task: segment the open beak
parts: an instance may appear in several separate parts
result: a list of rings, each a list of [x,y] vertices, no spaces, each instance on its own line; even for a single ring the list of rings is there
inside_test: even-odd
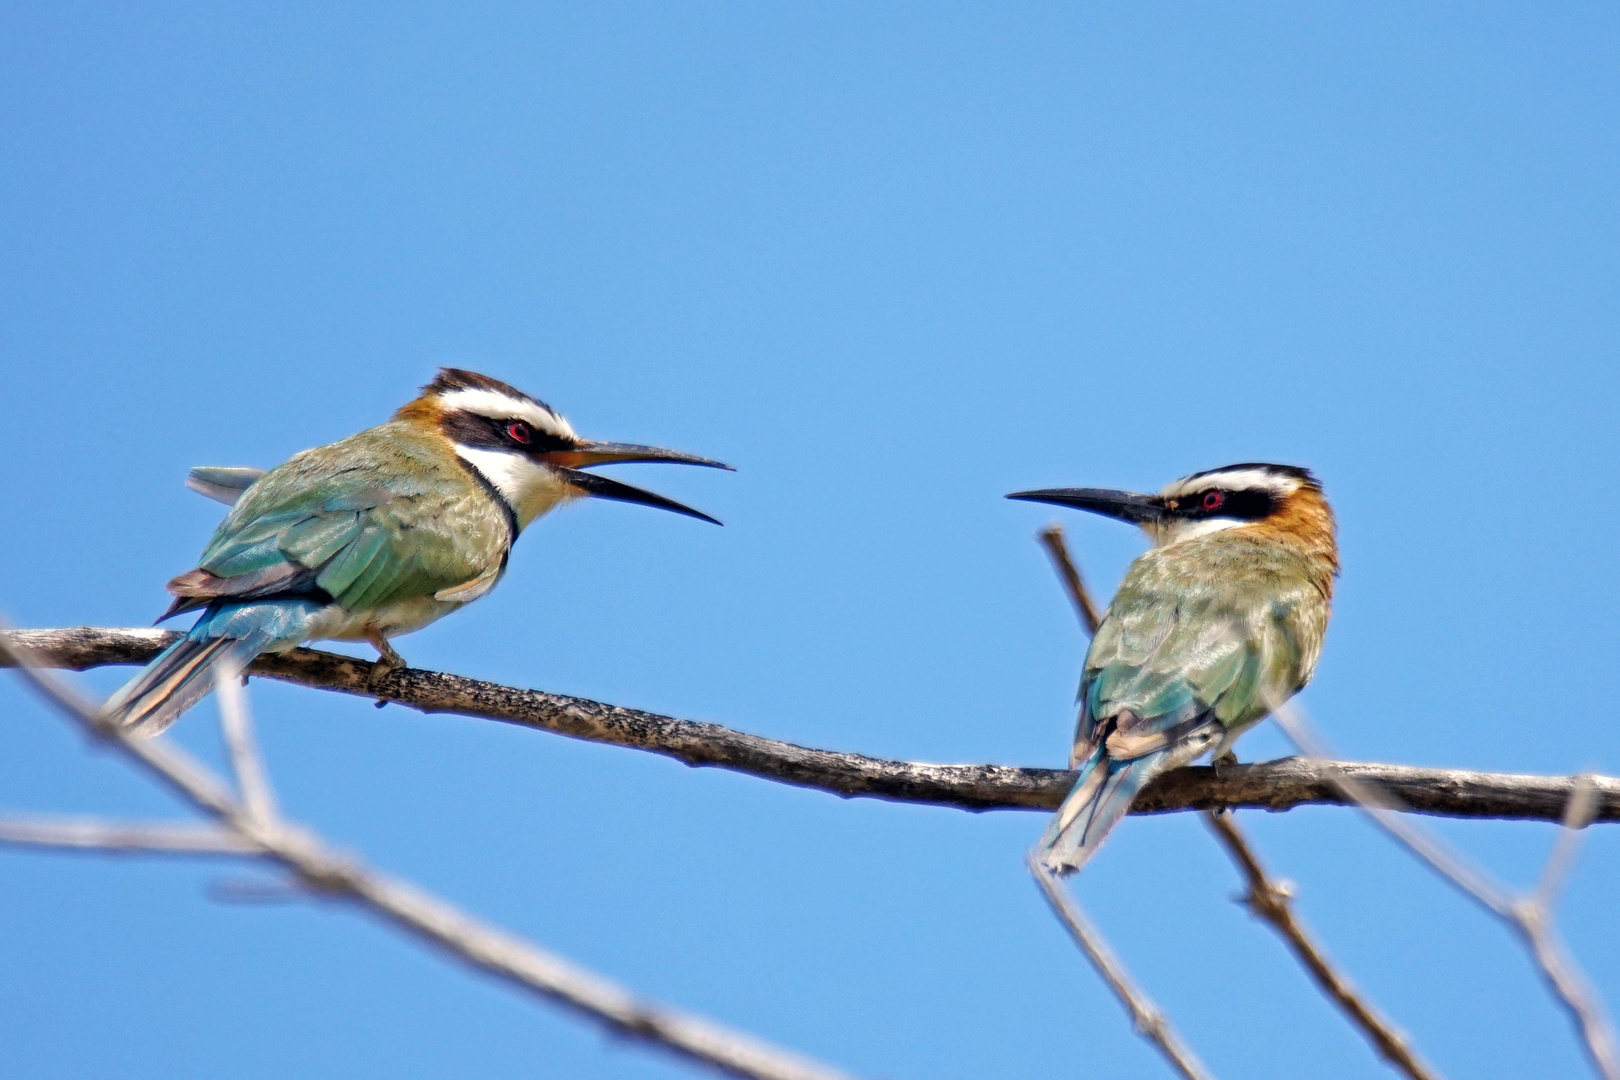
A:
[[[644,505],[666,510],[720,525],[720,521],[702,512],[652,492],[601,476],[580,471],[594,466],[615,463],[647,463],[656,462],[689,464],[735,471],[730,466],[717,461],[661,448],[625,443],[582,442],[571,449],[546,452],[542,458],[574,488],[589,496]]]
[[[1085,510],[1139,525],[1158,523],[1165,515],[1165,507],[1161,497],[1106,489],[1076,488],[1034,490],[1009,494],[1007,498],[1016,500],[1046,503]]]
[[[576,469],[615,463],[680,463],[735,471],[732,467],[718,461],[667,449],[637,444],[581,441],[575,448],[547,452],[544,456],[548,463]]]

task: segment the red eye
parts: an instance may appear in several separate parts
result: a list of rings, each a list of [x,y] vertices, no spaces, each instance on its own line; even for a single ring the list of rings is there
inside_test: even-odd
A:
[[[1206,511],[1212,511],[1217,510],[1222,507],[1225,501],[1225,496],[1223,492],[1217,491],[1209,491],[1203,497],[1201,504],[1202,509]]]
[[[521,421],[513,421],[507,426],[506,431],[509,437],[515,442],[526,444],[531,441],[531,431],[528,425]]]

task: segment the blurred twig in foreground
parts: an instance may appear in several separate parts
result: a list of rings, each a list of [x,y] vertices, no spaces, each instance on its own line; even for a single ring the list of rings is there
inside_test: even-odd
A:
[[[215,689],[239,796],[218,776],[163,739],[135,740],[103,719],[98,708],[32,662],[26,651],[0,641],[20,673],[47,701],[95,739],[118,750],[218,824],[216,828],[183,824],[128,824],[95,820],[0,820],[0,842],[58,849],[248,855],[280,865],[305,891],[352,904],[437,947],[461,962],[571,1009],[624,1038],[643,1041],[718,1071],[751,1080],[848,1080],[844,1074],[793,1055],[702,1018],[638,1000],[621,987],[465,913],[409,883],[390,878],[330,848],[319,836],[279,817],[266,771],[257,751],[238,673],[227,670]]]
[[[1053,912],[1129,1014],[1136,1032],[1150,1042],[1185,1080],[1214,1080],[1212,1075],[1193,1051],[1183,1043],[1164,1013],[1133,981],[1107,942],[1074,901],[1063,891],[1060,881],[1031,853],[1026,861],[1031,873]]]
[[[1536,890],[1526,895],[1514,895],[1398,810],[1403,809],[1392,795],[1330,766],[1329,777],[1388,834],[1490,914],[1504,922],[1521,940],[1554,998],[1569,1015],[1595,1072],[1606,1080],[1620,1080],[1620,1047],[1603,1001],[1569,953],[1555,925],[1553,901],[1570,868],[1582,829],[1591,823],[1597,802],[1596,779],[1586,776],[1574,778],[1563,818],[1563,829],[1546,864]],[[1326,762],[1326,749],[1293,705],[1283,705],[1273,710],[1272,717],[1302,752]]]

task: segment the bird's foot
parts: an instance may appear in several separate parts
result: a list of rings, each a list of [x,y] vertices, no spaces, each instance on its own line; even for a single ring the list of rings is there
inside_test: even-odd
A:
[[[1239,761],[1233,751],[1229,750],[1214,759],[1211,763],[1215,770],[1217,778],[1223,778],[1223,771],[1227,768],[1238,765]]]
[[[395,672],[408,666],[406,662],[382,635],[374,632],[368,635],[368,639],[379,654],[379,658],[373,665],[368,680],[368,688],[374,690]],[[387,702],[379,700],[379,707]]]

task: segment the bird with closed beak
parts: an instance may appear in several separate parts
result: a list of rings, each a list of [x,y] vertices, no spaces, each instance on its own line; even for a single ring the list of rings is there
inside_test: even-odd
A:
[[[514,540],[530,523],[566,501],[588,496],[656,507],[719,524],[714,518],[665,497],[582,470],[611,463],[668,462],[731,469],[719,462],[657,447],[585,440],[552,407],[498,380],[473,372],[446,367],[388,422],[326,446],[303,451],[272,470],[201,468],[192,470],[189,486],[232,507],[206,547],[196,568],[168,582],[174,602],[160,620],[201,608],[198,623],[109,699],[103,710],[108,721],[142,737],[158,734],[207,692],[223,663],[239,670],[261,653],[283,651],[312,640],[369,641],[380,653],[379,676],[404,665],[389,639],[416,630],[488,593],[502,578]]]
[[[1078,770],[1078,779],[1038,845],[1037,855],[1048,870],[1063,874],[1085,865],[1149,779],[1211,751],[1219,759],[1239,735],[1303,688],[1312,676],[1321,652],[1338,564],[1334,518],[1316,478],[1305,468],[1248,462],[1194,474],[1169,484],[1157,496],[1085,487],[1017,492],[1007,498],[1078,508],[1137,524],[1155,545],[1132,563],[1096,632],[1085,659],[1079,695],[1080,713],[1069,766]]]

